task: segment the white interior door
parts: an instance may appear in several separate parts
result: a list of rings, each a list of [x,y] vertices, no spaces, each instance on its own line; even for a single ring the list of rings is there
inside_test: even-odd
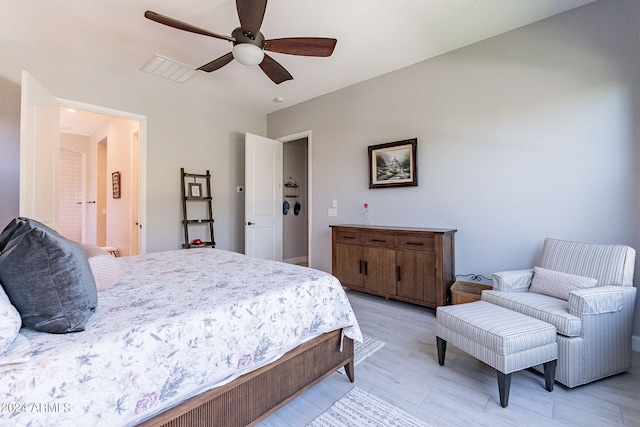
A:
[[[282,260],[282,174],[283,162],[282,158],[283,150],[281,142],[248,133],[245,133],[245,253],[250,256],[265,259]]]
[[[27,72],[23,70],[22,75],[21,100],[20,156],[20,190],[19,215],[34,219],[54,229],[58,229],[58,173],[59,151],[59,103],[37,80]]]

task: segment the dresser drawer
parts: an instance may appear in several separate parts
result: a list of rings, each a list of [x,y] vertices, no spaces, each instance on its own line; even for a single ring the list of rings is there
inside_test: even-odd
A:
[[[362,245],[362,232],[346,231],[334,231],[335,235],[335,239],[336,243],[341,243],[358,245]]]
[[[431,234],[413,235],[408,234],[406,235],[397,235],[397,249],[402,250],[406,250],[428,252],[435,252],[435,236]]]
[[[391,249],[395,249],[396,245],[396,236],[391,234],[384,234],[368,233],[363,234],[363,244],[367,246],[374,247],[378,247]]]

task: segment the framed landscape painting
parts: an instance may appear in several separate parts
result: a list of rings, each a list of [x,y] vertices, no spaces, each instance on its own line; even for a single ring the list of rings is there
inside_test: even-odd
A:
[[[370,179],[369,188],[380,188],[393,187],[414,186],[418,186],[416,161],[417,159],[417,138],[370,146],[368,147],[369,163],[369,173]]]

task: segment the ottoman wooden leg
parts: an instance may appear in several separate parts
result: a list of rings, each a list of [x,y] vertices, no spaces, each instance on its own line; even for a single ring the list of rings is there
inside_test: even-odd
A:
[[[510,388],[511,378],[511,374],[505,374],[499,371],[497,371],[498,388],[499,386],[500,403],[503,408],[507,407],[508,403]]]
[[[447,342],[441,338],[440,337],[436,337],[437,343],[438,361],[440,366],[443,366],[444,364],[446,350],[446,346]]]
[[[546,390],[550,392],[553,391],[554,385],[556,366],[557,368],[557,359],[543,364],[544,375],[545,377],[545,386]]]

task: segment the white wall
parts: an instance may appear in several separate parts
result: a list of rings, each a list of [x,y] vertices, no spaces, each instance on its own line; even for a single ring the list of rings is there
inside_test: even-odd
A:
[[[456,228],[456,273],[491,275],[494,271],[532,267],[536,262],[544,237],[594,242],[627,243],[640,250],[638,210],[638,112],[639,36],[640,3],[629,0],[613,1],[603,0],[509,33],[268,115],[268,136],[275,138],[309,128],[313,133],[313,266],[331,271],[329,223],[363,223],[363,203],[367,202],[375,224],[388,225]],[[367,146],[414,137],[418,138],[418,187],[368,190]],[[338,218],[326,217],[332,199],[339,200]],[[640,327],[636,314],[636,332]]]
[[[0,63],[0,79],[19,85],[21,69],[26,69],[56,97],[147,116],[147,224],[147,252],[181,248],[180,166],[192,171],[212,170],[216,240],[219,248],[241,251],[243,247],[243,225],[242,194],[235,194],[235,186],[244,182],[244,132],[266,134],[266,117],[245,110],[190,90],[188,83],[180,84],[136,71],[129,75],[110,70],[101,65],[68,54],[26,45],[0,37],[0,50],[3,54]],[[6,161],[18,163],[18,146],[3,147],[2,160],[6,149],[9,155]],[[3,120],[10,120],[19,129],[18,116],[7,116],[3,113]],[[8,201],[17,214],[18,198],[14,197]],[[1,98],[5,97],[5,91],[0,86]],[[193,78],[212,78],[208,74]],[[13,183],[17,192],[18,181],[14,178]]]
[[[130,256],[130,235],[132,220],[130,216],[131,210],[131,136],[133,131],[139,128],[139,122],[118,117],[112,117],[90,137],[91,144],[95,145],[106,138],[107,148],[107,176],[106,203],[107,217],[106,224],[107,232],[106,245],[117,248],[119,256]],[[120,171],[121,181],[121,197],[117,199],[113,198],[111,173]],[[93,165],[98,159],[92,156],[89,162]],[[94,194],[95,190],[91,189]]]

